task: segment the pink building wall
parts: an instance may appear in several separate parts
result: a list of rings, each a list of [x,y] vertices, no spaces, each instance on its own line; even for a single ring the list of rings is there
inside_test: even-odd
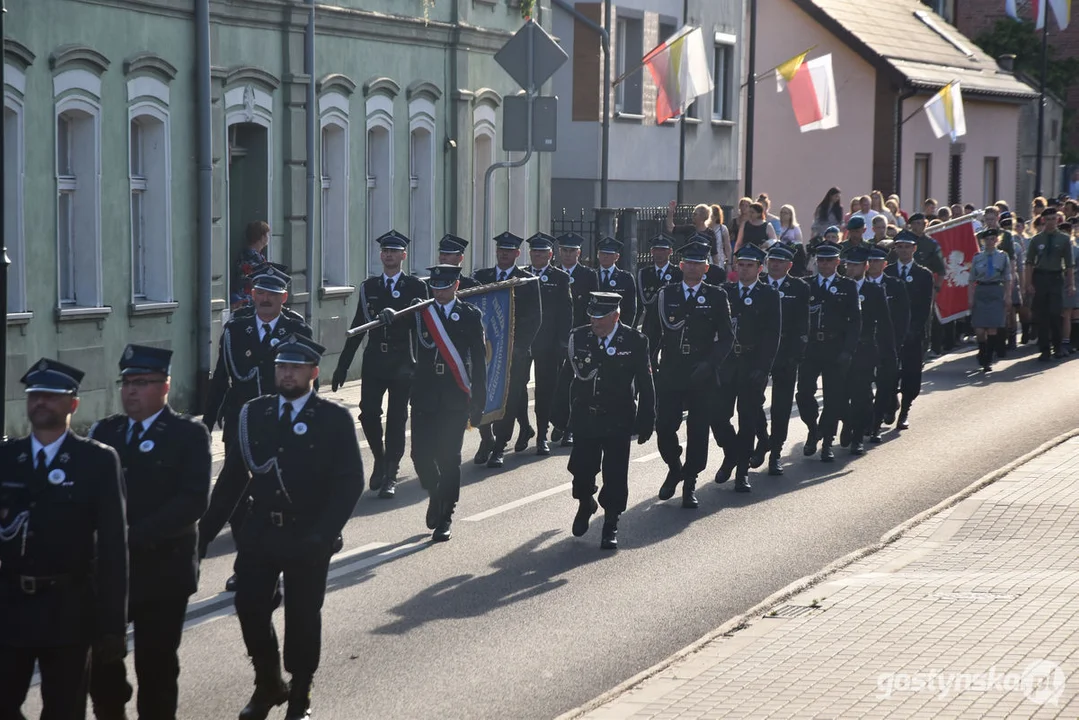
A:
[[[757,82],[753,175],[754,193],[769,192],[776,215],[781,204],[793,204],[804,232],[808,235],[814,209],[831,186],[841,187],[845,207],[854,195],[871,191],[876,72],[873,68],[789,0],[759,0],[758,17],[768,19],[758,25],[756,62],[758,74],[817,44],[809,58],[831,53],[838,97],[839,127],[802,133],[796,123],[788,92],[777,93],[773,74]]]
[[[997,157],[997,196],[992,202],[1003,199],[1015,209],[1017,200],[1016,196],[1019,106],[1014,104],[978,102],[968,98],[964,100],[967,134],[959,138],[958,143],[962,145],[961,202],[983,207],[988,202],[984,195],[985,157]],[[947,137],[938,140],[933,134],[924,112],[918,112],[930,96],[924,95],[905,100],[904,117],[917,113],[903,127],[902,189],[901,198],[904,209],[920,208],[925,198],[913,196],[915,158],[918,153],[930,154],[930,195],[942,203],[947,202],[949,187],[949,160],[952,145]]]

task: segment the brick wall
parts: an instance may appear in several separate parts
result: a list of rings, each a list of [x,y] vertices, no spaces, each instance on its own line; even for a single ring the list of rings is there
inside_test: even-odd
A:
[[[998,19],[1006,18],[1003,0],[956,0],[956,26],[966,36],[972,39],[992,28]],[[1061,32],[1058,28],[1050,10],[1048,19],[1049,27],[1049,43],[1056,51],[1056,58],[1079,57],[1079,7],[1073,9],[1073,16],[1067,29]],[[1072,153],[1079,151],[1079,121],[1070,128],[1064,128],[1069,133],[1068,145]],[[1071,89],[1066,100],[1067,107],[1074,111],[1079,109],[1079,81]],[[1029,3],[1019,0],[1019,15],[1028,19],[1032,14]]]

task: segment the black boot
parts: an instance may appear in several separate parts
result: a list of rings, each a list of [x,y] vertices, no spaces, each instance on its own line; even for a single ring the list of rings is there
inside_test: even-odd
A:
[[[777,451],[772,451],[769,456],[768,463],[768,474],[771,476],[782,476],[784,472],[780,459],[780,453]]]
[[[307,720],[311,717],[310,710],[310,702],[312,681],[310,677],[293,675],[291,687],[288,697],[288,705],[285,720]]]
[[[443,507],[441,501],[432,493],[430,497],[426,513],[425,520],[427,528],[433,530],[437,527],[443,514]]]
[[[384,474],[383,462],[382,459],[375,459],[369,482],[371,491],[378,491],[382,485]]]
[[[536,443],[536,455],[541,456],[549,456],[551,453],[550,445],[548,441],[546,432],[541,432]]]
[[[1008,333],[1007,342],[1007,349],[1013,351],[1017,349],[1017,343],[1016,336],[1017,332],[1015,328],[1011,328]],[[1005,355],[1001,355],[1002,359]]]
[[[572,524],[572,534],[576,537],[580,537],[586,534],[588,529],[591,516],[598,510],[598,504],[594,498],[590,497],[579,500],[579,507]]]
[[[749,467],[755,469],[759,468],[764,464],[767,452],[766,446],[766,442],[758,440],[758,442],[750,458]]]
[[[1029,343],[1031,339],[1031,324],[1025,322],[1021,324],[1021,330],[1022,334],[1020,344],[1025,345]]]
[[[492,442],[486,439],[481,439],[481,442],[477,451],[473,459],[474,464],[479,465],[485,465],[489,460],[492,448]]]
[[[751,492],[751,486],[748,480],[748,467],[744,465],[737,468],[735,479],[734,492],[747,493]]]
[[[823,462],[833,462],[835,457],[832,447],[832,442],[827,438],[822,441],[821,452],[820,456]]]
[[[455,508],[455,504],[443,505],[443,513],[432,535],[432,542],[445,542],[451,539],[452,516]]]
[[[714,478],[715,483],[720,484],[726,483],[730,478],[736,466],[736,463],[725,455],[722,463]]]
[[[504,466],[504,445],[496,443],[491,452],[489,458],[486,463],[486,468],[496,469]]]
[[[395,497],[398,469],[398,462],[394,461],[386,461],[385,466],[385,472],[382,485],[379,491],[378,497],[384,499],[390,499]]]
[[[275,657],[252,661],[255,667],[255,689],[247,705],[239,714],[239,720],[265,720],[273,708],[281,705],[289,700],[290,692],[289,685],[283,680],[280,664],[280,657]]]
[[[574,443],[574,437],[572,432],[567,431],[563,435],[560,442],[560,447],[573,447]]]
[[[678,485],[682,480],[682,469],[680,464],[676,466],[669,466],[669,470],[665,479],[659,491],[659,500],[666,501],[673,497]]]
[[[686,509],[695,509],[699,507],[699,502],[695,494],[696,476],[685,478],[683,482],[683,488],[682,507]]]
[[[605,515],[600,545],[601,549],[609,550],[613,550],[617,549],[618,543],[617,536],[619,515],[609,513]]]
[[[514,446],[514,452],[522,452],[527,449],[530,439],[536,435],[535,430],[529,425],[525,425],[520,429],[517,440]]]
[[[1008,350],[1007,333],[1007,329],[1000,329],[994,337],[994,342],[993,346],[994,350],[992,354],[1001,359],[1006,359]]]
[[[807,439],[803,448],[803,455],[809,457],[816,454],[819,441],[818,431],[816,427],[814,427],[809,429]]]
[[[910,406],[904,403],[901,408],[896,427],[897,430],[904,430],[909,429],[909,416]]]

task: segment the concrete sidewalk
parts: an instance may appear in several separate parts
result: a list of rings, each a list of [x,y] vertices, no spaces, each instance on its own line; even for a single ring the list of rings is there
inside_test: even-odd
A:
[[[816,576],[800,581],[676,655],[562,718],[865,718],[1079,718],[1079,437],[1057,440],[971,486],[968,490],[886,535],[879,544],[848,556]]]

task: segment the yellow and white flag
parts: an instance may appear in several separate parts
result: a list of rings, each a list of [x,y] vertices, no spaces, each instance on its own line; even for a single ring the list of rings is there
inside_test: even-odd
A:
[[[961,136],[966,135],[966,125],[960,85],[958,80],[943,88],[927,102],[923,106],[934,134],[938,138],[948,135],[953,143]]]

